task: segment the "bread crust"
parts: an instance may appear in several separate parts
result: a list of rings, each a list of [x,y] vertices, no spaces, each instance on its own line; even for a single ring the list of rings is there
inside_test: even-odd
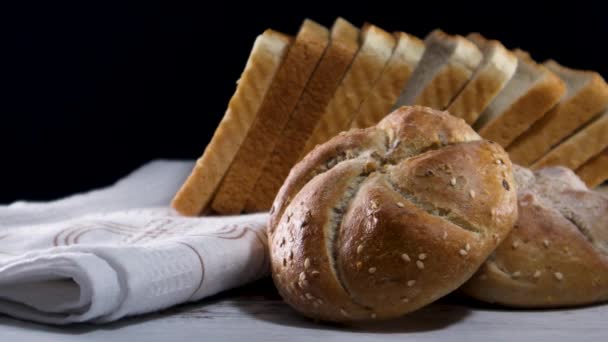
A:
[[[395,37],[378,27],[370,24],[365,24],[362,30],[362,41],[361,46],[351,65],[314,130],[304,149],[302,157],[318,144],[325,142],[340,132],[348,129],[352,119],[358,108],[382,73],[390,57],[395,46]]]
[[[372,126],[379,122],[383,117],[389,113],[391,108],[396,101],[401,91],[409,79],[413,71],[421,58],[425,48],[423,41],[415,37],[402,32],[396,32],[395,36],[397,43],[392,55],[380,77],[363,101],[354,118],[351,124],[351,128],[364,128]]]
[[[307,141],[310,137],[314,128],[334,94],[339,83],[359,48],[359,30],[344,19],[338,18],[332,27],[329,45],[309,81],[294,111],[282,132],[269,158],[265,161],[263,169],[249,197],[244,210],[250,212],[263,211],[269,209],[276,194],[292,167],[299,159]]]
[[[182,215],[191,216],[199,215],[209,203],[243,141],[256,115],[264,97],[282,61],[291,41],[290,37],[269,29],[256,39],[244,70],[237,84],[237,88],[229,103],[226,111],[203,155],[198,159],[190,175],[175,196],[171,205]]]
[[[297,103],[311,75],[318,63],[328,43],[329,33],[326,28],[312,21],[307,19],[302,25],[283,62],[279,68],[245,139],[238,150],[234,159],[215,195],[211,206],[214,211],[221,214],[236,214],[242,212],[249,196],[262,170],[263,163],[268,157]]]
[[[532,165],[532,169],[537,169],[550,166],[564,166],[569,168],[575,170],[603,150],[608,147],[608,109],[594,120],[585,126],[560,144]]]
[[[540,119],[510,145],[507,149],[513,162],[523,166],[529,166],[548,152],[551,148],[590,120],[608,106],[608,85],[598,73],[590,71],[575,70],[566,68],[551,60],[544,63],[550,70],[557,70],[569,74],[576,74],[580,77],[588,77],[586,84],[574,94],[563,100],[554,108]]]
[[[588,161],[576,170],[576,174],[582,179],[589,188],[594,188],[602,184],[606,180],[608,179],[608,147],[599,154]]]
[[[483,41],[483,45],[478,47],[483,51],[484,59],[475,71],[470,80],[449,106],[447,110],[453,115],[464,119],[467,123],[472,124],[479,116],[492,100],[504,87],[516,70],[517,64],[517,58],[499,42],[495,40]],[[472,34],[467,36],[467,39],[471,38],[474,42],[482,40],[475,38]]]
[[[471,280],[462,287],[463,292],[480,300],[509,306],[525,308],[543,308],[572,306],[596,303],[608,300],[608,232],[606,228],[608,224],[608,198],[587,189],[582,185],[568,185],[568,178],[575,177],[571,170],[563,168],[557,170],[543,169],[535,174],[532,181],[524,186],[519,186],[519,218],[515,228]],[[554,199],[548,198],[549,193]],[[547,183],[543,189],[542,183]]]
[[[533,124],[558,103],[565,91],[565,84],[554,74],[542,65],[537,65],[532,61],[519,57],[518,63],[527,63],[542,70],[543,75],[526,93],[510,104],[508,108],[479,129],[479,134],[486,139],[494,141],[505,147],[510,144]]]
[[[480,140],[478,135],[460,119],[423,107],[403,107],[388,116],[374,127],[346,132],[319,146],[295,166],[274,202],[269,220],[270,247],[273,278],[282,297],[296,309],[309,317],[338,322],[392,318],[417,309],[454,290],[468,279],[510,230],[516,218],[516,198],[508,155],[498,144]]]

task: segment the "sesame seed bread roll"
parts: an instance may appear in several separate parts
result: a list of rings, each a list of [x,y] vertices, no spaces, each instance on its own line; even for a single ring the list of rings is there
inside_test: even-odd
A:
[[[416,106],[399,108],[373,127],[348,131],[317,147],[294,167],[274,202],[269,220],[269,240],[273,279],[280,293],[287,303],[306,316],[327,321],[343,322],[394,318],[422,307],[453,291],[469,279],[510,231],[517,217],[517,206],[510,161],[507,154],[498,144],[483,140],[462,120],[440,111]]]
[[[228,107],[211,140],[205,149],[204,153],[197,161],[190,175],[175,196],[171,205],[182,215],[193,216],[199,215],[210,202],[225,173],[226,173],[256,116],[265,95],[278,69],[289,46],[291,37],[269,29],[256,38],[248,60],[239,80],[234,94],[230,100]]]
[[[569,169],[561,167],[544,168],[535,172],[519,167],[514,170],[518,189],[519,217],[514,229],[472,279],[461,288],[465,293],[479,300],[513,307],[534,308],[564,307],[598,303],[608,300],[608,205],[608,197],[587,189],[583,182]]]

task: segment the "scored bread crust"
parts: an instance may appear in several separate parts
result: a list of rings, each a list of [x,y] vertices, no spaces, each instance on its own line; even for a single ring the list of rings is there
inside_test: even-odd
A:
[[[606,110],[600,116],[589,123],[556,147],[532,165],[532,169],[537,169],[550,166],[564,166],[574,170],[581,166],[587,161],[598,154],[608,146],[608,110]]]
[[[414,72],[396,102],[394,108],[404,105],[420,105],[442,110],[445,109],[466,84],[469,80],[482,59],[482,55],[476,45],[459,35],[449,35],[440,30],[434,30],[425,39],[426,48],[423,55]],[[443,61],[444,55],[448,55],[447,60]],[[446,63],[440,65],[437,61]],[[427,73],[434,73],[428,77]]]
[[[309,81],[294,111],[282,132],[270,156],[265,162],[263,169],[245,206],[245,211],[252,212],[268,210],[272,204],[275,196],[291,168],[298,160],[301,155],[307,141],[332,97],[339,83],[355,55],[358,49],[359,30],[344,19],[338,18],[332,27],[329,45]]]
[[[236,214],[242,212],[249,196],[262,170],[263,163],[272,151],[274,146],[297,103],[303,91],[305,86],[323,54],[328,43],[329,33],[326,28],[306,18],[277,72],[263,101],[258,113],[215,195],[211,206],[214,211],[221,214]]]
[[[226,111],[203,155],[198,159],[190,175],[175,196],[171,204],[181,215],[192,216],[199,215],[209,203],[212,197],[233,160],[236,153],[243,141],[253,121],[276,72],[280,65],[289,46],[291,38],[275,31],[268,29],[256,39],[243,72],[237,83],[237,88],[229,103]]]
[[[401,108],[384,118],[377,126],[343,133],[315,149],[294,167],[271,208],[269,222],[269,241],[273,279],[281,295],[295,309],[312,318],[339,322],[391,318],[417,309],[456,289],[469,278],[510,230],[516,218],[516,198],[508,154],[497,144],[482,140],[465,122],[446,113],[418,106]]]
[[[416,37],[402,32],[398,32],[394,34],[398,42],[387,64],[380,77],[363,101],[354,118],[350,127],[353,128],[365,128],[376,124],[389,112],[422,56],[425,48],[424,42]]]
[[[520,94],[517,98],[511,100],[508,106],[501,113],[488,113],[494,111],[493,102],[489,105],[474,126],[482,137],[496,142],[505,148],[511,143],[558,103],[565,91],[565,83],[547,68],[534,62],[527,53],[516,49],[515,54],[518,58],[518,66],[515,74],[503,90],[512,90],[513,85],[519,87],[518,82],[512,83],[519,77],[518,73],[523,73],[527,69],[533,70],[540,75],[527,90],[524,94]],[[488,121],[482,120],[487,117],[491,117]]]
[[[550,168],[542,169],[533,174],[528,169],[516,169],[516,180],[518,184],[519,218],[511,233],[469,282],[462,287],[464,293],[483,301],[521,308],[543,308],[572,306],[596,303],[608,300],[608,215],[608,198],[596,192],[587,190],[583,183],[567,168]],[[528,178],[521,183],[521,178]]]
[[[486,40],[480,35],[476,33],[468,34],[467,38],[476,44],[483,54],[483,59],[469,81],[463,89],[451,103],[447,110],[453,115],[464,119],[468,124],[472,124],[489,104],[494,97],[501,91],[513,75],[517,67],[517,59],[515,55],[508,50],[499,42],[495,40]]]
[[[318,144],[325,142],[340,132],[349,128],[353,116],[358,108],[382,73],[391,55],[396,43],[394,37],[390,34],[376,26],[369,24],[365,24],[361,32],[361,46],[334,95],[308,141],[301,157],[307,153]]]
[[[608,106],[608,85],[597,72],[570,69],[562,66],[553,60],[549,60],[543,64],[563,79],[568,86],[568,92],[558,105],[540,119],[510,145],[507,149],[513,162],[523,166],[529,166],[547,153],[550,149],[587,122]],[[585,84],[581,87],[576,85],[580,80],[568,82],[565,77],[582,79],[586,78]]]
[[[603,182],[608,179],[608,147],[599,154],[588,161],[576,170],[577,176],[581,178],[589,188],[594,188],[598,186]]]

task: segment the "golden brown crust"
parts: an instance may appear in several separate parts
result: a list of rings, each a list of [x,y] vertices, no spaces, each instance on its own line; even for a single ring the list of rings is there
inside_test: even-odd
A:
[[[560,173],[571,173],[568,169],[558,172],[545,168],[535,175],[537,179],[519,188],[519,218],[515,228],[471,280],[462,287],[463,291],[475,298],[485,301],[509,306],[529,308],[558,307],[589,304],[608,300],[608,258],[606,244],[608,244],[608,215],[608,199],[599,194],[574,185],[564,186],[567,181],[560,184],[542,188],[538,184],[543,182],[542,177],[554,178],[559,181]]]
[[[608,111],[605,111],[602,115],[584,127],[554,148],[548,153],[532,165],[532,169],[537,169],[550,166],[563,166],[575,170],[594,156],[598,154],[608,146]]]
[[[270,246],[273,276],[278,289],[288,303],[307,316],[330,321],[348,321],[391,318],[417,309],[452,291],[466,281],[510,230],[516,218],[516,200],[510,161],[500,145],[482,140],[461,119],[423,107],[403,107],[388,116],[375,127],[347,132],[318,147],[293,169],[275,201],[269,218]]]
[[[244,139],[256,115],[264,97],[289,46],[291,38],[273,30],[267,30],[257,38],[244,70],[238,82],[237,88],[229,103],[228,108],[204,152],[195,165],[190,175],[175,196],[171,205],[181,214],[191,216],[199,215],[209,203]]]
[[[343,19],[338,18],[333,26],[329,45],[315,70],[286,126],[282,132],[270,156],[266,161],[263,170],[252,191],[245,207],[245,211],[250,212],[263,211],[269,209],[276,194],[292,167],[298,160],[302,153],[305,144],[332,97],[341,79],[351,62],[358,48],[359,30]]]
[[[588,161],[576,170],[576,174],[582,179],[589,188],[594,188],[598,186],[608,179],[608,148],[599,154]]]
[[[309,20],[305,20],[295,40],[291,46],[270,87],[264,99],[259,111],[224,178],[214,198],[211,206],[214,211],[223,214],[233,214],[240,213],[244,208],[247,200],[262,170],[263,161],[269,156],[285,124],[296,105],[309,78],[321,57],[328,43],[329,32],[326,28]]]
[[[479,130],[479,134],[486,139],[494,141],[500,144],[501,146],[506,147],[529,128],[534,123],[558,103],[565,90],[565,85],[557,76],[541,65],[536,66],[544,70],[545,74],[542,79],[537,82],[522,96],[514,102],[503,112],[485,125]],[[520,63],[523,61],[520,57]]]
[[[544,63],[552,70],[560,70],[564,73],[579,74],[578,77],[589,77],[585,85],[574,94],[560,103],[513,142],[507,149],[513,162],[523,166],[529,166],[548,152],[551,148],[590,120],[608,106],[608,85],[599,74],[595,72],[569,69],[561,66],[554,61],[549,61]]]
[[[424,50],[424,42],[416,37],[398,31],[395,35],[397,43],[392,55],[380,77],[362,103],[354,117],[351,128],[366,128],[374,125],[387,115],[397,99],[400,93],[423,54]]]
[[[373,86],[383,71],[391,55],[395,45],[395,40],[393,36],[380,28],[367,23],[362,29],[362,41],[361,46],[350,67],[337,89],[333,97],[315,128],[304,149],[303,156],[311,150],[318,144],[325,142],[340,132],[349,128],[354,114]]]

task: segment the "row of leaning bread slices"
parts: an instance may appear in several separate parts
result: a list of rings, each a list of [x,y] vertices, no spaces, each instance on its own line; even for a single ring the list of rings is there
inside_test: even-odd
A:
[[[496,41],[488,41],[474,33],[466,38],[433,31],[424,41],[402,32],[391,34],[371,24],[365,24],[360,30],[342,18],[337,18],[330,30],[310,20],[305,20],[295,38],[268,29],[257,38],[228,108],[213,137],[187,180],[174,198],[173,205],[183,215],[197,215],[209,209],[222,214],[230,214],[268,210],[277,192],[293,165],[318,144],[351,127],[360,128],[375,124],[393,107],[406,104],[419,104],[441,109],[446,109],[470,123],[483,122],[478,128],[481,135],[507,146],[564,97],[565,85],[548,68],[537,64],[520,52],[511,53]],[[584,164],[580,163],[585,175],[603,178],[602,160]],[[572,143],[575,149],[588,144],[587,140],[595,138],[594,148],[607,139],[595,135]],[[599,75],[594,74],[594,82],[605,86]],[[587,122],[579,115],[579,126]],[[588,128],[577,134],[586,137]],[[544,164],[561,164],[559,159]],[[605,123],[599,122],[599,130],[605,129]],[[608,98],[603,92],[595,91],[601,97]],[[567,108],[578,108],[582,106],[571,105]],[[565,70],[575,74],[583,72]],[[563,151],[559,156],[569,155]]]

